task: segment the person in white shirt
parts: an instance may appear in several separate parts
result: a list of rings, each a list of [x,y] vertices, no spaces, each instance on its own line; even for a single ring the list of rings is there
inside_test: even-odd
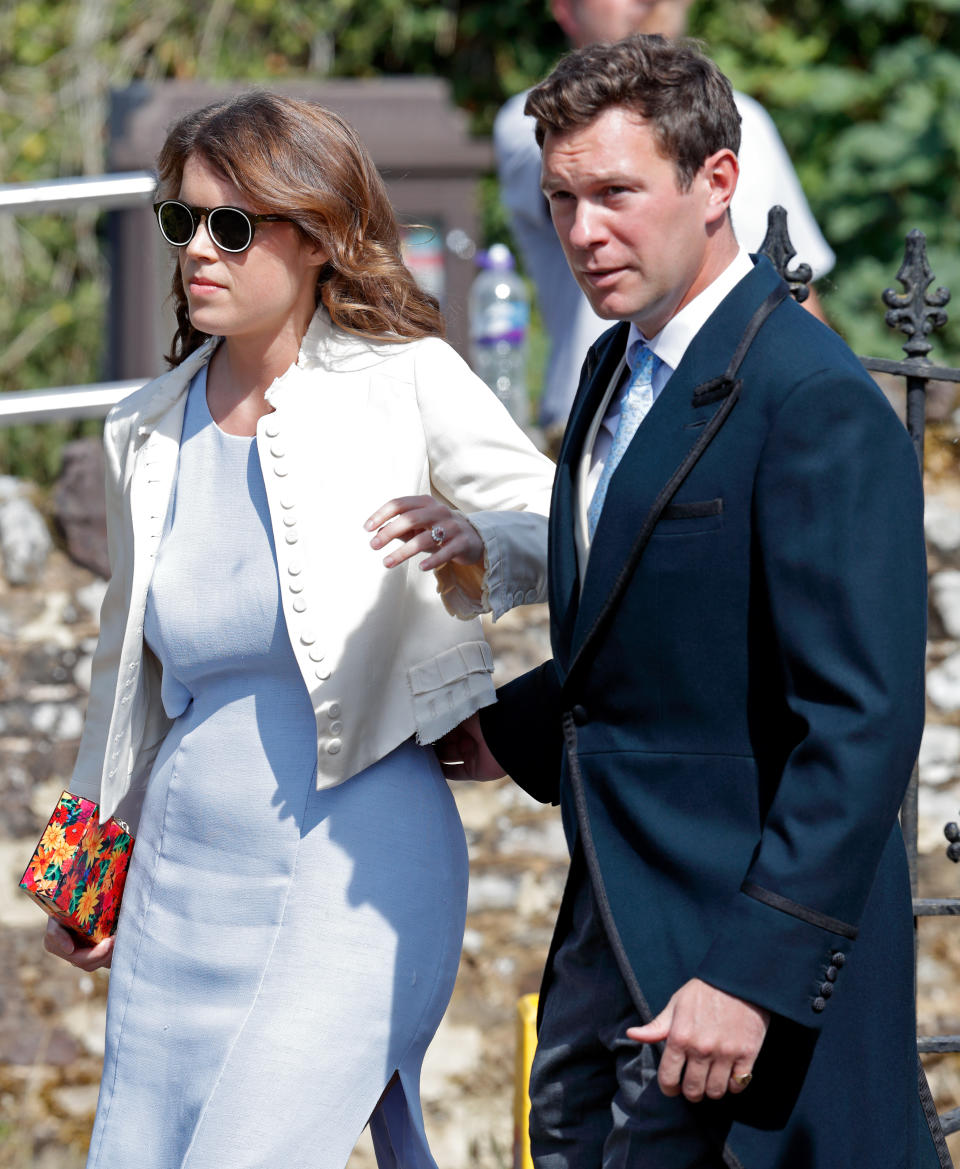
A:
[[[534,139],[534,120],[524,113],[527,91],[506,101],[495,120],[494,137],[501,194],[525,267],[536,287],[538,303],[550,344],[539,409],[540,424],[548,431],[560,431],[565,425],[586,351],[606,327],[572,280],[540,189],[540,151]],[[735,236],[747,252],[755,252],[765,237],[769,207],[780,204],[788,211],[788,227],[799,261],[810,264],[815,280],[831,270],[836,259],[812,215],[789,157],[770,116],[757,101],[741,93],[734,94],[741,121],[740,179],[731,209]],[[632,33],[658,34],[673,38],[684,35],[691,0],[551,0],[552,13],[575,49],[596,42],[612,42]],[[804,306],[824,320],[822,308],[813,287]]]

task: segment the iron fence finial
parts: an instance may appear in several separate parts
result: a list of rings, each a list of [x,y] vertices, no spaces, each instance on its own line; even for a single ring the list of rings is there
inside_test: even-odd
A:
[[[950,291],[942,286],[929,295],[926,291],[934,278],[927,259],[925,233],[915,228],[906,237],[904,258],[896,277],[905,288],[902,294],[888,288],[882,294],[883,301],[888,307],[885,320],[890,327],[898,329],[908,337],[902,348],[910,359],[926,361],[933,344],[926,339],[929,333],[945,325],[948,318],[943,308],[950,300]]]
[[[803,303],[809,295],[809,284],[812,278],[812,269],[809,264],[801,263],[791,270],[789,268],[790,261],[795,257],[796,251],[791,242],[787,226],[787,211],[781,205],[775,205],[769,209],[767,232],[759,249],[760,253],[766,255],[782,278],[789,284],[791,293],[798,303]]]

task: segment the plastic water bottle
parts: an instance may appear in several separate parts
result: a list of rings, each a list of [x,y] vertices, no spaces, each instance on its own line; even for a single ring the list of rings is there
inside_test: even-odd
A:
[[[468,305],[471,343],[471,362],[474,370],[504,404],[519,424],[526,425],[528,413],[526,378],[527,338],[530,313],[529,294],[521,277],[516,273],[513,256],[504,244],[494,244],[485,252],[477,253],[477,263],[480,268],[471,288]]]

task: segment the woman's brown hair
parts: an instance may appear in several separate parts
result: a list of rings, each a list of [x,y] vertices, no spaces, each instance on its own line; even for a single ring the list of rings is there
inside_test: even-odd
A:
[[[375,340],[393,342],[444,334],[444,323],[435,299],[420,289],[402,261],[398,223],[380,175],[355,131],[338,115],[313,102],[257,91],[203,108],[180,119],[170,131],[158,158],[159,198],[177,198],[186,161],[194,156],[241,190],[258,212],[283,214],[293,220],[305,237],[319,244],[329,257],[318,282],[317,296],[338,328]],[[178,326],[167,362],[176,366],[208,337],[192,326],[179,267],[173,277],[173,295]]]

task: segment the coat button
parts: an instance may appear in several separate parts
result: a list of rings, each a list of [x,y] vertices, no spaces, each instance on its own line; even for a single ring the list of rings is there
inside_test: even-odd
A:
[[[296,502],[295,498],[290,495],[283,495],[280,499],[280,506],[285,510],[290,510],[295,506]]]
[[[285,533],[285,542],[289,545],[297,544],[298,538],[298,532],[292,528]]]
[[[273,443],[270,448],[270,453],[276,458],[280,458],[284,457],[286,452],[282,444],[277,443]]]
[[[326,752],[331,755],[334,755],[340,752],[342,744],[340,738],[332,738],[326,745]]]
[[[331,670],[325,666],[320,666],[315,669],[315,674],[318,679],[322,681],[325,681],[329,679],[331,675]]]
[[[300,597],[296,597],[292,603],[292,607],[295,612],[300,613],[304,612],[306,608],[306,603],[304,599]]]
[[[283,518],[283,522],[284,526],[289,527],[293,527],[297,521],[296,516],[292,515],[285,515]]]
[[[276,464],[274,467],[274,475],[281,478],[286,477],[288,473],[287,469],[281,464]]]
[[[306,629],[301,633],[300,638],[301,643],[306,646],[310,646],[314,644],[316,637],[315,633],[311,629]]]
[[[302,565],[299,561],[291,560],[287,567],[288,574],[292,576],[298,576],[302,571]]]
[[[309,659],[314,662],[319,662],[323,660],[325,656],[324,652],[315,646],[309,650]]]
[[[812,1009],[815,1013],[820,1013],[826,1008],[826,1000],[822,997],[818,997],[811,1003]]]
[[[846,960],[846,956],[842,951],[837,951],[831,954],[831,964],[838,969],[843,967]]]
[[[264,424],[264,432],[267,437],[272,438],[279,436],[280,430],[276,421],[270,420]]]
[[[339,702],[335,701],[331,701],[322,707],[321,706],[321,711],[326,714],[329,719],[339,719],[341,712],[341,706]]]
[[[586,708],[579,704],[575,704],[570,712],[576,725],[581,726],[585,725],[588,720],[588,714]]]
[[[343,730],[343,722],[339,720],[335,720],[330,723],[328,730],[331,735],[339,735]]]
[[[821,996],[825,999],[829,999],[834,991],[834,985],[830,982],[825,982],[821,984],[820,991]]]
[[[288,590],[294,594],[300,594],[303,590],[303,583],[295,580],[288,583]]]
[[[839,972],[836,966],[832,965],[825,970],[825,978],[831,983],[835,981]]]

